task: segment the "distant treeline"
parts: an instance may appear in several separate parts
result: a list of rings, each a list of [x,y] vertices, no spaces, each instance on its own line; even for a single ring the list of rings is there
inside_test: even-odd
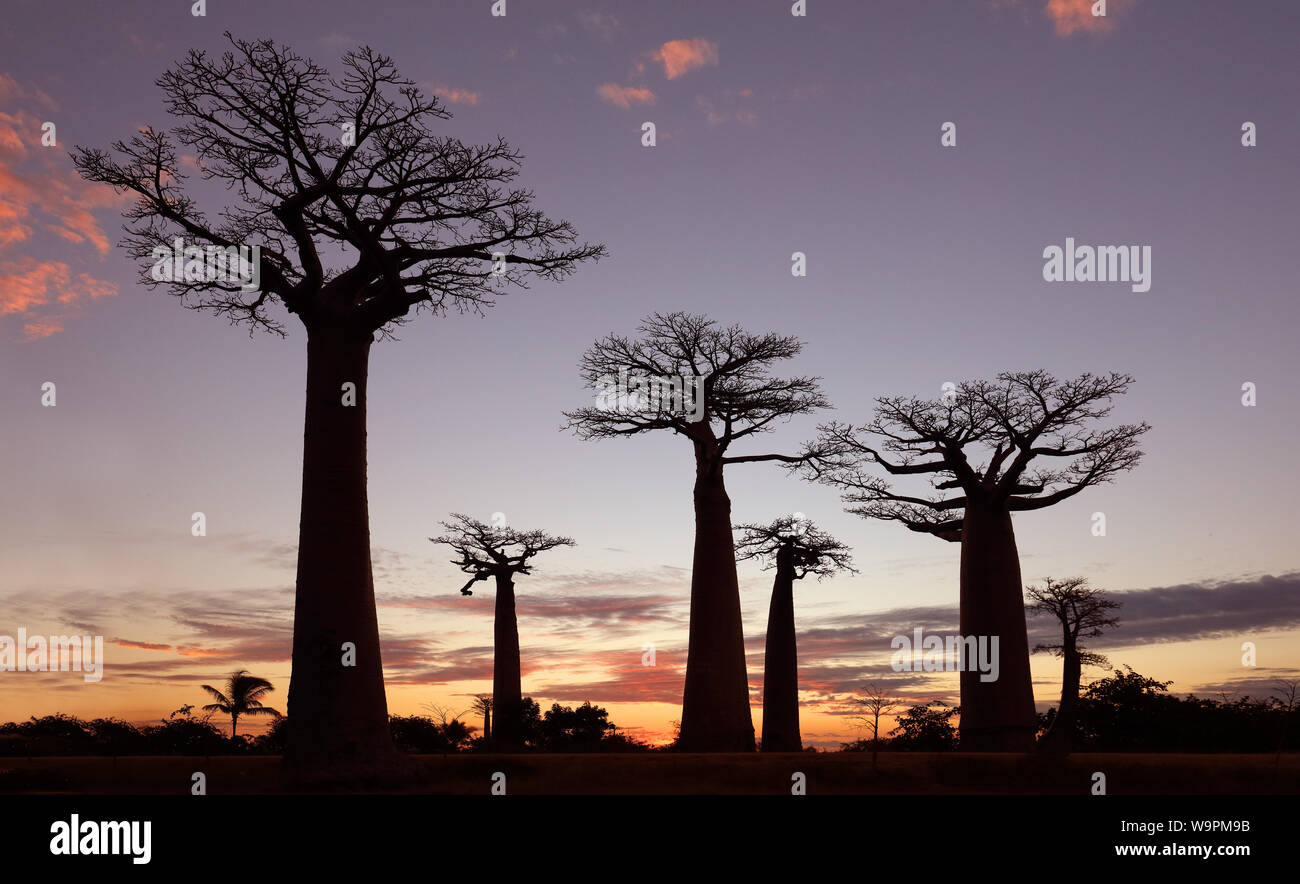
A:
[[[1080,752],[1247,753],[1300,750],[1300,727],[1296,727],[1297,709],[1277,698],[1255,699],[1250,697],[1213,699],[1193,696],[1181,697],[1167,693],[1168,684],[1141,675],[1130,669],[1093,682],[1080,694],[1073,747]],[[952,720],[960,716],[960,708],[921,703],[910,708],[898,718],[899,726],[880,739],[879,751],[945,751],[959,747],[959,736]],[[865,739],[841,745],[844,751],[871,751],[871,740]],[[1046,731],[1055,718],[1055,706],[1039,716],[1040,734]]]
[[[236,754],[281,754],[284,750],[288,718],[278,717],[264,734],[253,736],[241,734],[232,739],[210,721],[185,711],[157,724],[138,726],[111,717],[83,720],[70,715],[58,714],[0,725],[0,757],[31,756],[227,755]],[[555,704],[543,714],[534,700],[524,698],[524,731],[527,749],[546,752],[612,752],[649,751],[650,747],[617,732],[605,709],[587,703],[575,708]],[[400,749],[417,755],[488,750],[482,739],[473,734],[478,729],[455,717],[389,716],[393,740]]]

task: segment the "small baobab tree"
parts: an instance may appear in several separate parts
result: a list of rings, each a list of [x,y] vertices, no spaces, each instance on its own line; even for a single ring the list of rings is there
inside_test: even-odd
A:
[[[995,380],[958,383],[933,401],[910,397],[878,397],[874,419],[859,427],[835,423],[822,427],[815,455],[796,467],[842,491],[849,511],[865,517],[899,522],[910,529],[960,543],[960,629],[963,636],[999,638],[1000,676],[987,683],[973,666],[961,670],[961,748],[970,751],[1030,751],[1036,726],[1019,558],[1011,514],[1050,507],[1135,467],[1143,454],[1136,445],[1150,425],[1143,423],[1096,429],[1090,425],[1110,415],[1113,398],[1126,392],[1134,379],[1119,373],[1058,380],[1042,370],[999,374]],[[888,481],[873,472],[877,468],[894,477],[929,477],[933,491],[911,494],[896,492]]]
[[[854,701],[864,711],[859,715],[853,719],[871,730],[872,759],[873,769],[877,766],[880,718],[891,713],[906,702],[871,683],[864,691],[864,696]]]
[[[1062,637],[1059,642],[1038,644],[1033,652],[1049,652],[1063,659],[1062,689],[1056,716],[1040,744],[1045,751],[1066,753],[1070,751],[1076,725],[1082,666],[1110,666],[1106,656],[1086,650],[1079,640],[1101,636],[1105,630],[1119,625],[1119,619],[1108,613],[1120,608],[1120,602],[1105,598],[1102,590],[1088,585],[1086,578],[1075,577],[1058,580],[1044,578],[1043,586],[1027,586],[1028,611],[1032,614],[1045,614],[1054,617],[1059,625]]]
[[[821,579],[842,570],[853,571],[848,548],[806,519],[793,515],[779,518],[766,525],[736,525],[742,536],[736,544],[736,560],[759,559],[766,569],[775,568],[775,573],[766,634],[762,699],[763,713],[761,748],[762,752],[799,752],[803,750],[799,719],[797,648],[793,596],[794,582],[812,574]]]
[[[249,675],[247,670],[238,670],[231,675],[227,681],[224,692],[206,684],[200,687],[213,698],[215,702],[202,706],[204,710],[210,713],[222,713],[230,716],[232,721],[231,740],[235,739],[236,735],[238,718],[247,715],[269,715],[280,717],[280,712],[270,707],[264,706],[262,702],[266,695],[273,691],[273,686],[265,679]]]
[[[477,694],[470,709],[482,715],[482,738],[485,744],[490,744],[492,740],[491,718],[492,714],[492,700],[490,695],[484,694]]]
[[[514,588],[514,575],[532,573],[531,560],[538,554],[558,547],[575,545],[571,538],[551,535],[539,530],[521,531],[503,526],[490,525],[462,514],[452,514],[452,521],[441,523],[447,533],[430,539],[433,543],[450,545],[458,557],[451,562],[472,577],[461,589],[462,594],[471,596],[474,583],[492,578],[496,588],[494,627],[494,664],[491,706],[495,721],[492,735],[496,746],[506,750],[520,750],[524,745],[520,647]]]
[[[752,334],[737,326],[723,327],[705,316],[677,312],[653,314],[641,323],[639,340],[612,334],[592,345],[580,359],[580,372],[587,386],[597,392],[597,405],[566,413],[569,427],[583,440],[622,437],[653,431],[672,431],[692,444],[695,467],[694,496],[695,535],[692,570],[688,657],[678,746],[686,752],[754,751],[754,740],[729,498],[724,482],[724,466],[763,461],[800,462],[808,455],[731,454],[732,445],[772,429],[775,423],[829,406],[815,377],[777,378],[770,373],[773,365],[797,356],[804,345],[795,337],[776,334]]]
[[[277,306],[300,320],[306,337],[306,394],[301,507],[286,762],[308,778],[349,778],[399,767],[388,721],[372,575],[367,492],[366,405],[370,347],[418,312],[442,315],[450,308],[479,312],[511,286],[526,286],[529,279],[559,280],[604,253],[603,246],[578,243],[575,228],[534,208],[532,192],[513,186],[522,157],[502,139],[472,146],[435,130],[451,116],[438,99],[399,74],[392,60],[369,47],[348,51],[334,74],[273,40],[244,41],[225,34],[232,48],[219,55],[193,49],[157,81],[179,126],[170,132],[147,127],[107,150],[76,148],[72,156],[81,176],[135,197],[124,242],[132,257],[149,263],[140,272],[144,285],[165,287],[191,307],[284,336]],[[184,186],[191,166],[205,179],[225,186],[233,202],[213,215]]]

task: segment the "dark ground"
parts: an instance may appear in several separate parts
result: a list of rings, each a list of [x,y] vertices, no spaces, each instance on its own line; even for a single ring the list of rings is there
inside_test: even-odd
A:
[[[590,755],[483,755],[414,756],[418,770],[401,785],[378,791],[454,795],[490,794],[494,772],[505,772],[508,795],[648,795],[652,794],[789,795],[794,772],[804,773],[807,794],[1090,794],[1094,771],[1105,773],[1107,795],[1179,795],[1300,794],[1300,755],[1283,755],[1279,763],[1272,755],[1114,754],[1074,755],[1062,762],[1008,755],[905,753],[882,753],[875,772],[868,753],[720,754],[654,754]],[[0,793],[95,794],[189,794],[194,771],[205,773],[208,794],[274,794],[286,791],[277,756],[67,757],[0,758]]]

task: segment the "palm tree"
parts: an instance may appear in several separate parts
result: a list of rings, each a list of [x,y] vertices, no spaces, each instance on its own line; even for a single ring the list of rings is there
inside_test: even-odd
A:
[[[238,717],[242,715],[258,715],[267,714],[280,717],[281,713],[274,709],[262,705],[262,698],[274,689],[270,682],[262,678],[249,675],[247,670],[238,670],[230,676],[224,693],[206,684],[200,686],[217,701],[202,707],[205,711],[218,712],[230,715],[232,719],[232,741],[235,737]]]

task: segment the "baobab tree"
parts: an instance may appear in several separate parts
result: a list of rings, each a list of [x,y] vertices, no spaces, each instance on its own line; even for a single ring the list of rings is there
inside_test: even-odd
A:
[[[841,570],[854,571],[847,546],[820,530],[810,520],[792,515],[779,518],[766,525],[744,524],[735,527],[743,533],[736,545],[736,560],[758,559],[775,571],[765,644],[763,690],[763,716],[761,752],[799,752],[803,750],[799,720],[797,646],[794,619],[793,582],[812,574],[820,580]]]
[[[754,751],[754,740],[731,520],[731,503],[724,484],[724,468],[731,464],[771,461],[797,463],[809,456],[772,453],[729,455],[733,444],[772,429],[775,423],[828,406],[816,377],[776,378],[769,373],[773,364],[796,357],[804,345],[795,337],[776,334],[752,334],[737,326],[723,327],[705,316],[677,312],[653,314],[641,323],[639,340],[611,334],[595,343],[582,356],[579,370],[587,386],[597,392],[597,405],[566,413],[569,427],[582,439],[614,438],[661,430],[682,435],[693,447],[695,467],[694,498],[695,525],[688,654],[678,746],[685,751]]]
[[[477,694],[471,707],[472,711],[481,714],[483,723],[482,728],[482,737],[485,744],[491,744],[492,740],[491,718],[492,710],[492,703],[491,696],[486,694]]]
[[[277,305],[298,318],[306,333],[306,396],[302,495],[286,760],[294,770],[341,774],[348,768],[373,769],[398,764],[389,732],[371,568],[366,469],[367,371],[371,345],[420,312],[442,315],[451,307],[479,312],[510,286],[525,286],[531,277],[559,281],[604,247],[579,243],[573,226],[534,209],[532,192],[512,186],[522,157],[503,140],[472,146],[432,129],[451,116],[438,100],[399,75],[392,60],[367,46],[345,53],[338,76],[271,40],[244,41],[225,34],[232,47],[219,56],[193,49],[159,79],[168,112],[181,121],[172,133],[147,127],[108,150],[77,147],[72,156],[81,176],[134,196],[123,243],[133,257],[150,261],[141,279],[183,298],[185,305],[284,336],[285,328],[273,312]],[[211,219],[184,187],[187,163],[233,192],[233,202]],[[174,262],[177,245],[210,257]],[[247,254],[232,273],[226,254]]]
[[[1039,745],[1045,751],[1068,754],[1074,735],[1082,667],[1086,665],[1110,666],[1106,656],[1089,651],[1080,643],[1080,639],[1100,637],[1105,630],[1119,625],[1119,619],[1108,613],[1120,608],[1120,602],[1105,598],[1102,590],[1088,585],[1086,578],[1075,577],[1058,580],[1044,578],[1043,586],[1027,586],[1028,611],[1032,614],[1047,614],[1055,618],[1061,629],[1062,637],[1060,642],[1038,644],[1033,652],[1050,652],[1063,659],[1062,689],[1056,716]]]
[[[441,523],[447,532],[430,541],[451,546],[457,557],[451,561],[472,578],[460,589],[462,594],[471,596],[473,583],[493,578],[496,589],[494,627],[494,665],[491,709],[495,716],[493,735],[497,747],[507,750],[520,750],[524,744],[521,681],[521,661],[513,579],[516,574],[532,574],[531,560],[540,553],[562,546],[574,546],[572,538],[550,535],[538,530],[522,531],[503,526],[490,525],[461,514],[452,514],[453,521]],[[488,720],[485,714],[485,739],[488,735]]]
[[[213,703],[201,707],[210,714],[218,712],[229,715],[232,721],[231,740],[236,738],[238,717],[252,715],[270,715],[280,717],[280,712],[263,704],[266,695],[274,690],[272,684],[265,679],[249,675],[247,670],[238,670],[231,675],[227,681],[224,692],[205,683],[200,687],[214,699]],[[184,715],[188,717],[188,710]]]
[[[1019,560],[1011,514],[1052,506],[1135,467],[1142,455],[1136,444],[1149,427],[1145,422],[1098,429],[1089,425],[1110,415],[1113,398],[1126,392],[1134,380],[1126,374],[1084,375],[1062,382],[1042,370],[999,374],[995,381],[972,381],[956,385],[934,401],[908,397],[878,397],[874,419],[859,427],[834,423],[824,426],[816,444],[821,450],[798,466],[806,475],[841,489],[849,511],[868,518],[896,521],[911,529],[961,544],[960,587],[960,629],[963,637],[999,637],[1000,676],[986,683],[974,666],[963,666],[961,673],[961,748],[970,751],[1029,751],[1036,728]],[[885,479],[869,471],[877,466],[890,476],[930,477],[933,491],[927,496],[898,493]]]

